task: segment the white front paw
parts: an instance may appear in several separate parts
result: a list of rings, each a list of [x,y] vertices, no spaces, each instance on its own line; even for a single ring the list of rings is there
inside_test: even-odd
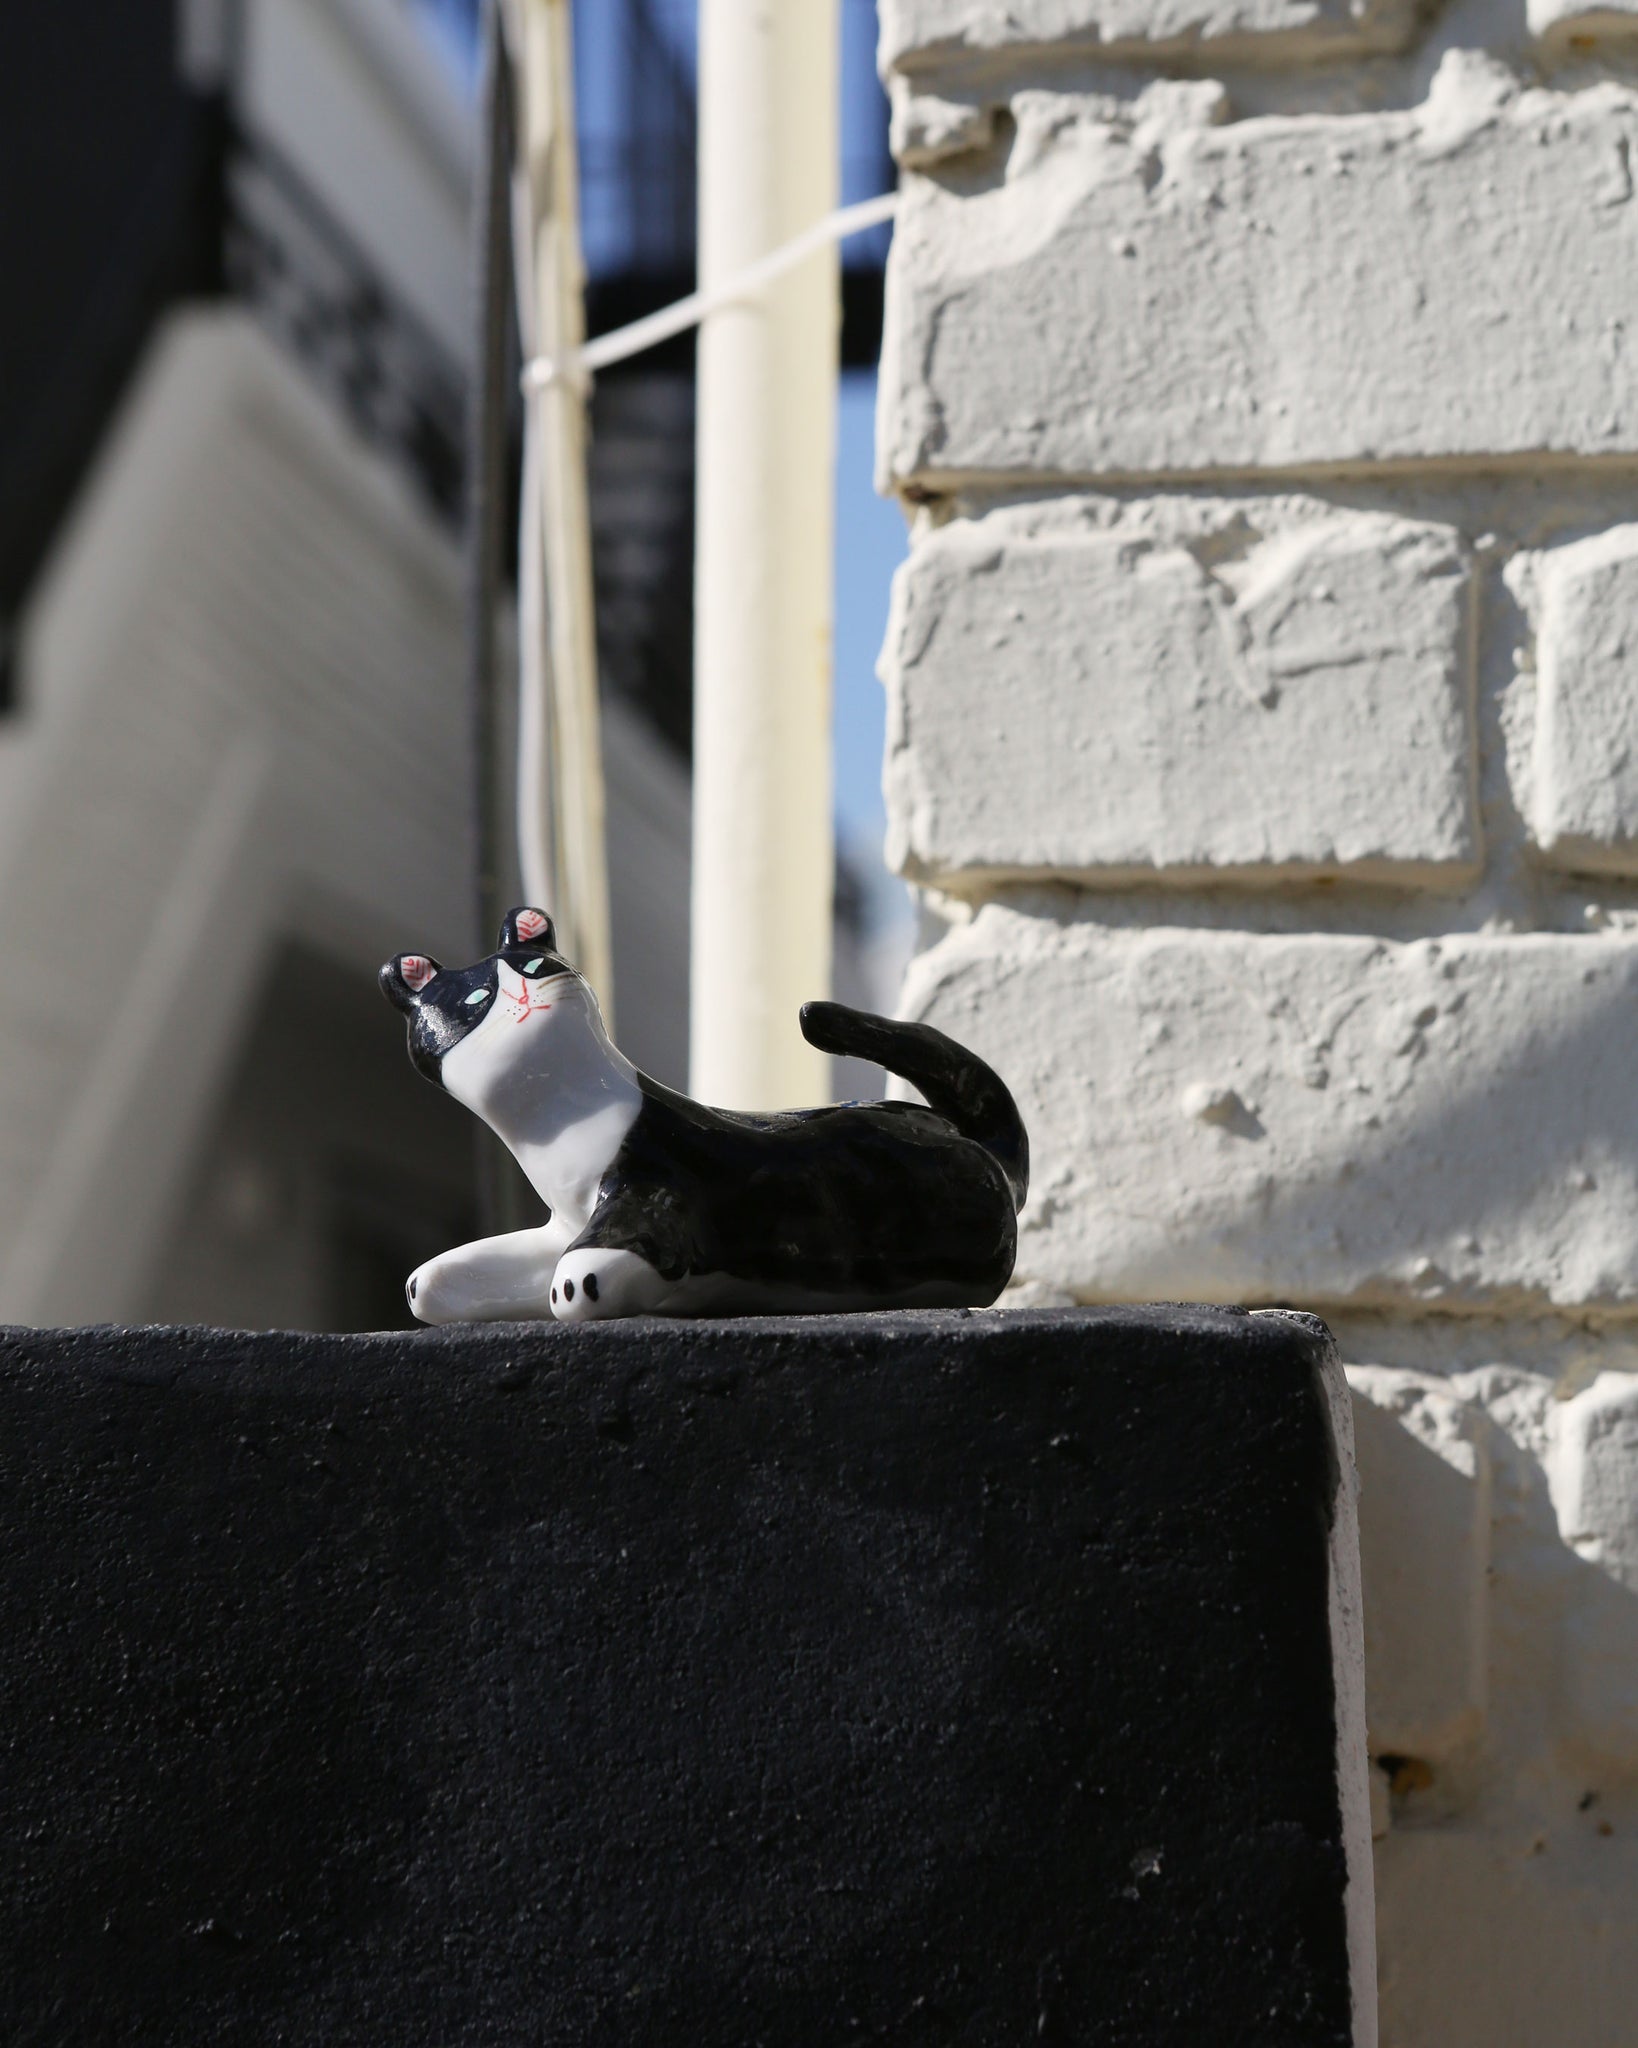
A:
[[[638,1314],[655,1310],[669,1291],[669,1285],[650,1263],[629,1250],[591,1247],[567,1252],[557,1265],[550,1296],[551,1312],[561,1322],[580,1322]]]
[[[409,1307],[420,1321],[434,1325],[480,1320],[523,1320],[537,1318],[548,1312],[547,1296],[563,1237],[562,1226],[550,1224],[539,1229],[505,1235],[458,1246],[427,1261],[412,1274],[405,1288]]]
[[[413,1314],[423,1323],[439,1325],[464,1319],[459,1310],[454,1306],[442,1271],[444,1255],[438,1255],[417,1268],[410,1276],[405,1287],[406,1300]]]
[[[415,1270],[406,1282],[406,1299],[413,1314],[424,1324],[439,1326],[465,1321],[489,1319],[495,1315],[488,1291],[464,1265],[458,1250],[437,1255]]]

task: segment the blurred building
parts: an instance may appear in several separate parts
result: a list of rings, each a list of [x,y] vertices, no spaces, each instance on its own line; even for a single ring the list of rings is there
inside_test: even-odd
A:
[[[402,1321],[402,1274],[475,1224],[471,1120],[413,1075],[372,973],[386,953],[413,943],[459,959],[473,955],[458,520],[468,304],[469,98],[439,36],[462,28],[394,0],[124,0],[117,10],[67,0],[10,22],[0,92],[0,244],[10,285],[0,315],[0,629],[5,695],[0,768],[0,1318],[48,1322],[150,1316],[343,1327]],[[609,382],[599,495],[599,585],[607,594],[609,821],[622,1044],[666,1079],[685,1075],[688,852],[686,730],[688,483],[678,396]]]
[[[57,0],[10,23],[0,89],[0,249],[11,286],[0,308],[0,943],[12,964],[0,1000],[0,1318],[46,1322],[133,1317],[346,1327],[402,1322],[402,1274],[476,1224],[471,1122],[412,1074],[372,980],[380,957],[410,943],[472,957],[460,536],[476,0]],[[593,396],[592,501],[620,1043],[661,1078],[686,1079],[694,456],[693,347],[687,338],[600,377]],[[694,9],[675,0],[596,0],[575,9],[589,324],[598,332],[679,297],[694,284]],[[870,0],[844,0],[847,197],[891,179]],[[880,239],[847,252],[844,358],[873,365],[880,339]],[[845,870],[838,889],[837,992],[876,999],[861,940],[865,899]],[[838,1076],[848,1093],[880,1085],[863,1069]]]

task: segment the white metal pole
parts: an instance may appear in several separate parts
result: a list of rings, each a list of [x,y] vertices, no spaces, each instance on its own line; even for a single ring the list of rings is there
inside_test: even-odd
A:
[[[828,1099],[828,1063],[799,1037],[797,1010],[803,1000],[829,993],[834,858],[830,705],[833,472],[839,316],[838,257],[828,245],[753,299],[710,312],[699,341],[691,1027],[691,1088],[698,1097],[725,1107],[769,1109]],[[701,287],[708,290],[816,222],[836,205],[838,178],[838,0],[701,0],[699,39],[699,234]]]
[[[525,887],[555,917],[561,946],[596,989],[611,1023],[613,988],[587,471],[584,381],[571,376],[529,389],[520,549],[520,628],[522,671],[519,724],[519,852]],[[574,122],[570,0],[508,0],[508,24],[515,64],[519,170],[518,273],[520,322],[527,356],[571,357],[584,341],[583,269],[578,225],[578,172]]]

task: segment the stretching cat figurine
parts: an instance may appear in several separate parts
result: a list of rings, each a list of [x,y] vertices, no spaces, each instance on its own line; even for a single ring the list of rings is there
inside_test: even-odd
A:
[[[1010,1277],[1028,1174],[1028,1139],[1008,1089],[977,1057],[929,1026],[889,1021],[825,1001],[802,1007],[802,1032],[819,1050],[875,1060],[916,1085],[932,1107],[890,1101],[751,1116],[707,1108],[644,1076],[610,1043],[593,990],[555,950],[555,930],[544,911],[520,907],[505,917],[496,954],[466,969],[445,969],[425,955],[399,955],[381,970],[382,990],[407,1017],[411,1061],[498,1132],[552,1212],[545,1226],[465,1244],[424,1263],[406,1284],[411,1309],[425,1323],[545,1317],[576,1322],[648,1312],[675,1315],[990,1304]]]

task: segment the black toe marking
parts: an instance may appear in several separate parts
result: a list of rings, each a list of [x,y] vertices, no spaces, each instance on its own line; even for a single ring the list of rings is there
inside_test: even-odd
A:
[[[418,1275],[412,1275],[407,1284],[407,1298],[412,1304],[416,1298],[418,1286]]]
[[[586,1297],[595,1303],[599,1297],[598,1281],[595,1272],[589,1272],[584,1276],[582,1284]]]
[[[551,1290],[551,1300],[554,1305],[558,1302],[558,1288],[554,1285]]]
[[[565,1280],[563,1288],[564,1294],[566,1301],[572,1301],[575,1293],[575,1283],[571,1280]]]

